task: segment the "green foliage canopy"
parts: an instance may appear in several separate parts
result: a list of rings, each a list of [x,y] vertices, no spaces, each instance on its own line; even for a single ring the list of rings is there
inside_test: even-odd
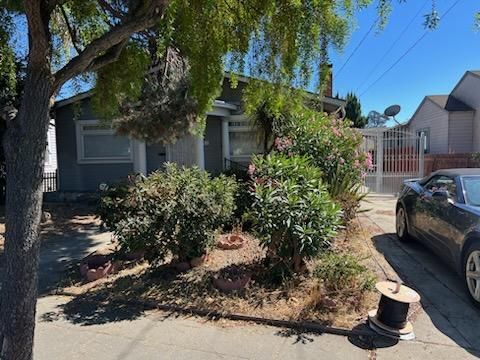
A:
[[[245,1],[227,0],[223,1],[207,0],[172,0],[162,2],[167,5],[156,25],[145,30],[137,31],[127,41],[123,41],[102,55],[110,55],[116,51],[119,63],[98,61],[77,71],[62,71],[66,64],[83,52],[93,43],[112,30],[119,27],[151,5],[154,0],[146,1],[68,0],[59,2],[53,0],[49,27],[52,52],[52,73],[60,72],[62,82],[72,76],[93,75],[96,82],[99,108],[105,118],[111,118],[119,114],[118,110],[126,100],[133,103],[140,98],[146,70],[149,65],[148,58],[154,62],[162,61],[168,48],[175,48],[188,63],[189,96],[195,99],[197,113],[203,115],[219,92],[225,64],[234,71],[243,72],[248,69],[251,75],[265,80],[306,85],[314,73],[324,65],[328,58],[327,48],[342,48],[354,23],[353,16],[356,11],[370,4],[372,0],[343,0],[329,1],[307,0],[253,0]],[[23,11],[23,1],[1,0],[0,4],[11,14]],[[382,1],[378,13],[386,18],[389,1]],[[142,138],[141,131],[133,134]],[[3,37],[1,43],[6,46]]]

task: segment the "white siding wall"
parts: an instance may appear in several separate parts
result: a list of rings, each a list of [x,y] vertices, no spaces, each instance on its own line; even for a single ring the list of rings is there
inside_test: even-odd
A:
[[[420,108],[410,122],[408,127],[410,131],[414,132],[414,133],[422,129],[428,129],[430,136],[430,153],[436,154],[448,153],[448,132],[449,120],[448,112],[442,109],[427,98],[420,104]]]
[[[473,120],[474,112],[451,112],[449,118],[449,153],[469,153],[473,151]]]
[[[463,102],[468,105],[475,110],[475,115],[473,121],[473,152],[480,152],[480,78],[472,74],[468,73],[467,74],[453,91],[452,95]]]
[[[48,146],[46,155],[45,159],[44,172],[55,172],[57,169],[57,150],[55,132],[54,120],[52,119],[48,130],[47,137]]]

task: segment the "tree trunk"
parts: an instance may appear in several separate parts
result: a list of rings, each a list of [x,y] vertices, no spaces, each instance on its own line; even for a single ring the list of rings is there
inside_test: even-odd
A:
[[[6,224],[4,264],[0,298],[0,360],[32,360],[37,292],[39,253],[40,246],[38,229],[41,217],[43,169],[46,147],[46,139],[49,121],[49,112],[53,102],[52,91],[52,81],[50,73],[46,67],[34,69],[34,65],[28,67],[24,93],[17,117],[9,123],[4,142],[7,170],[6,199]]]

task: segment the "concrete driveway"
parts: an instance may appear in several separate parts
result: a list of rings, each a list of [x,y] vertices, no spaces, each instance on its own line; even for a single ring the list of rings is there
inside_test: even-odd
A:
[[[371,225],[375,230],[372,239],[374,246],[384,258],[388,264],[401,278],[405,283],[419,292],[422,298],[421,302],[422,308],[415,316],[413,322],[417,339],[413,342],[402,342],[393,348],[377,349],[377,359],[426,359],[430,358],[441,359],[464,359],[480,357],[480,311],[471,304],[465,291],[460,277],[452,270],[443,263],[426,247],[415,241],[407,244],[401,243],[397,240],[395,233],[395,209],[396,199],[385,197],[371,198],[363,207],[372,209],[362,215],[362,223]]]

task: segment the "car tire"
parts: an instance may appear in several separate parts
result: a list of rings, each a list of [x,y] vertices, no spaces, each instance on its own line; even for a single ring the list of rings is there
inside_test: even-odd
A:
[[[400,205],[397,209],[396,214],[396,233],[399,240],[403,242],[409,241],[412,239],[411,236],[408,231],[408,226],[406,212],[404,207]]]
[[[480,240],[470,245],[465,253],[463,260],[463,277],[467,292],[474,305],[480,308]]]

